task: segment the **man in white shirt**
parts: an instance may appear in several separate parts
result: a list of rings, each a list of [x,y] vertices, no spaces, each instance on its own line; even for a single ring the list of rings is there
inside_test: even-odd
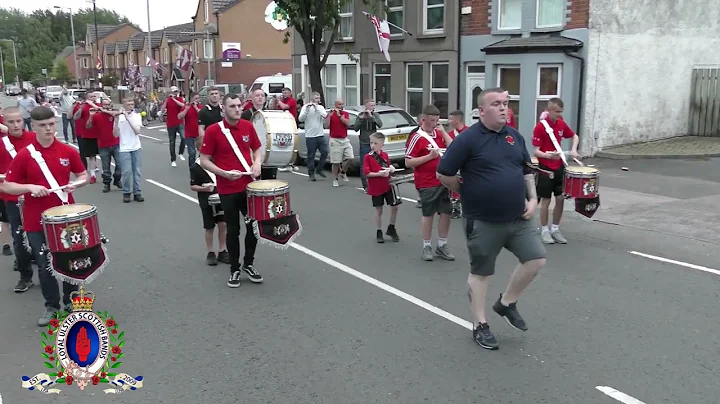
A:
[[[142,148],[139,136],[141,132],[142,122],[142,118],[139,113],[134,112],[135,103],[133,98],[125,98],[123,101],[123,112],[115,118],[114,131],[114,135],[120,138],[119,161],[122,175],[121,179],[123,194],[123,202],[127,203],[131,202],[131,194],[134,194],[134,200],[137,202],[144,202],[141,192],[141,156]]]
[[[305,138],[307,151],[307,168],[310,181],[316,181],[315,173],[323,178],[327,175],[323,172],[328,154],[328,146],[324,134],[324,121],[328,114],[325,108],[321,103],[321,98],[319,92],[313,92],[311,98],[308,103],[303,106],[299,115],[298,120],[304,123]],[[318,149],[320,152],[320,159],[317,166],[315,164],[315,156]]]

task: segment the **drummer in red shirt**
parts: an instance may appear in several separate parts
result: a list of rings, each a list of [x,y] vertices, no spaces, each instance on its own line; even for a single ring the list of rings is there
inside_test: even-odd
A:
[[[217,176],[217,189],[224,213],[227,230],[227,247],[230,258],[231,277],[226,284],[233,289],[241,286],[241,270],[247,274],[251,282],[260,283],[264,280],[254,267],[254,257],[258,239],[253,235],[252,223],[246,223],[246,231],[254,236],[245,238],[245,252],[242,268],[240,264],[240,231],[242,216],[247,217],[248,212],[246,188],[249,183],[260,177],[263,157],[265,152],[253,126],[249,121],[241,119],[242,103],[236,94],[228,94],[223,97],[224,119],[206,128],[200,152],[200,165]],[[240,156],[235,155],[234,148],[222,128],[230,133],[232,139],[240,151]]]
[[[79,142],[80,157],[86,160],[86,166],[90,175],[89,183],[94,184],[96,181],[97,166],[96,157],[99,152],[96,135],[86,129],[87,124],[90,117],[90,113],[91,109],[99,109],[97,102],[97,94],[91,91],[74,116],[77,135]]]
[[[544,124],[548,124],[560,146],[563,139],[572,139],[571,156],[575,158],[580,158],[577,149],[579,142],[579,138],[562,118],[564,103],[560,98],[554,98],[548,101],[547,110],[547,118],[540,121],[534,128],[532,143],[534,147],[534,154],[538,159],[538,165],[541,169],[553,172],[553,178],[546,174],[540,173],[537,184],[537,193],[540,200],[540,219],[542,228],[541,239],[545,244],[561,243],[566,245],[567,241],[560,232],[559,227],[563,212],[564,202],[563,192],[564,166],[561,156],[556,149]],[[548,226],[550,200],[555,195],[555,205],[553,209],[553,217],[552,226]]]
[[[72,192],[87,181],[88,175],[84,168],[79,154],[74,148],[55,139],[56,127],[55,113],[51,109],[39,106],[31,111],[32,127],[36,134],[36,139],[24,149],[20,150],[10,165],[4,185],[4,192],[14,195],[24,195],[25,202],[23,208],[23,227],[26,232],[31,249],[39,268],[39,278],[43,296],[45,300],[45,311],[38,321],[38,326],[47,326],[61,308],[61,299],[58,282],[50,271],[44,269],[48,267],[47,256],[44,252],[46,240],[41,221],[42,213],[49,208],[60,206],[63,202],[74,203]],[[75,176],[80,185],[66,188],[62,191],[50,192],[50,182],[55,182],[60,186],[69,185],[71,173]],[[66,308],[70,305],[70,293],[77,290],[77,286],[63,282],[63,302]],[[45,176],[37,159],[43,159],[49,170],[49,177]],[[40,157],[31,156],[31,147]]]
[[[293,98],[291,89],[287,88],[283,88],[282,93],[282,98],[277,101],[277,105],[278,109],[284,110],[290,112],[296,120],[298,116],[297,107],[297,101]]]
[[[112,102],[108,99],[104,99],[101,103],[102,111],[95,112],[91,112],[91,116],[86,127],[86,134],[91,133],[96,136],[101,160],[103,185],[104,185],[102,192],[106,193],[110,192],[111,181],[118,188],[122,188],[120,165],[118,161],[119,157],[119,138],[113,134],[115,117],[121,112],[112,110]],[[111,159],[115,161],[115,168],[114,173],[111,173]]]
[[[203,107],[200,101],[200,97],[198,93],[191,92],[189,97],[190,103],[185,106],[178,116],[178,118],[184,120],[184,140],[188,151],[189,159],[189,167],[192,167],[196,160],[197,152],[195,142],[199,135],[199,112]]]
[[[180,136],[180,144],[178,150],[178,155],[181,160],[185,160],[184,155],[185,148],[183,119],[179,117],[180,112],[185,108],[185,101],[181,96],[178,87],[172,86],[170,89],[170,94],[163,105],[163,111],[166,117],[166,126],[169,139],[169,147],[171,164],[172,168],[177,166],[175,148],[177,137]]]
[[[20,273],[20,279],[14,289],[15,293],[23,293],[33,286],[32,278],[33,274],[31,263],[32,259],[24,243],[23,234],[19,231],[22,224],[18,203],[18,196],[5,193],[0,193],[3,202],[2,209],[3,220],[7,220],[10,227],[6,228],[3,222],[3,233],[13,236],[13,247],[17,260],[16,270]],[[35,133],[24,131],[24,124],[20,110],[14,107],[5,110],[4,125],[7,129],[7,136],[3,137],[0,146],[0,173],[6,174],[10,165],[17,153],[35,140]]]

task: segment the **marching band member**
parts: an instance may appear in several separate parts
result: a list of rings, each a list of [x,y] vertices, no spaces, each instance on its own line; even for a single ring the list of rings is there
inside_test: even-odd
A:
[[[321,103],[321,95],[317,92],[313,92],[310,101],[302,107],[298,120],[305,123],[305,139],[307,151],[307,169],[310,181],[316,181],[315,173],[323,178],[327,177],[324,172],[324,168],[328,153],[328,146],[324,136],[324,121],[328,114],[325,108]],[[320,151],[320,158],[317,164],[315,162],[316,151]]]
[[[414,133],[410,139],[405,158],[407,168],[414,168],[415,185],[420,197],[422,214],[422,231],[423,241],[422,260],[427,261],[434,261],[431,239],[434,216],[439,214],[438,227],[438,242],[434,253],[440,258],[451,261],[455,259],[447,244],[453,207],[450,198],[450,191],[442,185],[436,176],[436,172],[440,159],[440,149],[445,149],[453,140],[452,136],[446,132],[442,126],[438,124],[440,112],[434,105],[427,105],[423,110],[420,117],[420,130]]]
[[[42,212],[65,203],[74,204],[72,193],[77,187],[84,185],[88,177],[78,152],[72,147],[55,139],[56,121],[54,111],[44,107],[36,107],[31,114],[33,128],[36,134],[35,140],[19,152],[10,165],[4,185],[4,192],[13,195],[25,195],[25,203],[23,207],[24,228],[39,269],[38,273],[43,296],[45,300],[45,311],[38,321],[38,326],[46,326],[53,319],[60,308],[61,299],[58,282],[50,271],[46,269],[48,265],[47,256],[44,251],[46,240],[41,222]],[[62,301],[67,308],[70,304],[70,294],[77,290],[77,286],[64,282]],[[77,178],[77,184],[69,187],[71,173]]]
[[[287,111],[292,114],[293,118],[298,119],[297,103],[295,99],[293,98],[291,89],[287,88],[283,88],[282,93],[282,97],[276,100],[276,105],[278,109]]]
[[[390,183],[390,174],[395,171],[395,167],[390,164],[390,160],[388,154],[382,150],[385,141],[385,137],[381,132],[376,132],[370,136],[370,140],[371,152],[366,155],[363,164],[364,174],[368,180],[367,194],[371,196],[373,206],[375,209],[376,239],[378,243],[384,243],[382,227],[382,221],[383,205],[386,204],[391,207],[389,223],[386,233],[393,241],[397,242],[400,240],[395,227],[400,200],[396,199],[392,191]]]
[[[368,99],[365,103],[365,110],[359,114],[355,122],[353,129],[359,132],[359,148],[360,162],[362,163],[365,159],[365,155],[371,152],[369,136],[384,126],[379,115],[375,111],[376,102],[372,99]],[[362,185],[367,193],[367,178],[362,174],[365,168],[361,167],[361,179]]]
[[[169,148],[171,163],[171,167],[177,167],[176,157],[184,161],[185,139],[183,120],[178,116],[185,106],[185,101],[181,96],[178,87],[172,86],[169,94],[162,106],[162,110],[166,117],[166,125],[169,141]],[[175,152],[175,147],[178,135],[180,138],[180,142],[177,156]]]
[[[242,113],[241,118],[249,122],[252,122],[252,118],[255,112],[263,110],[266,103],[266,95],[262,89],[256,89],[251,94],[251,106],[249,109],[245,109]],[[268,179],[276,179],[277,175],[278,169],[273,167],[262,167],[261,172],[261,179],[265,180]],[[266,146],[264,143],[268,140],[260,138],[260,141],[263,145],[264,150]]]
[[[112,101],[104,98],[101,102],[101,111],[90,110],[90,116],[85,127],[86,131],[86,135],[90,133],[96,137],[102,168],[103,193],[110,192],[111,181],[118,188],[122,188],[121,179],[121,169],[119,161],[119,138],[114,136],[114,125],[115,117],[122,112],[112,111]],[[111,159],[115,159],[115,168],[114,173],[111,173]]]
[[[344,111],[344,102],[341,98],[335,101],[334,109],[327,115],[326,120],[328,121],[330,141],[330,162],[332,165],[332,173],[334,177],[333,186],[338,188],[339,184],[338,180],[339,178],[346,182],[350,182],[346,173],[350,164],[354,158],[353,148],[348,138],[348,128],[350,124],[348,111]]]
[[[32,259],[25,245],[23,235],[20,229],[22,225],[18,202],[18,196],[6,193],[2,193],[3,204],[2,215],[9,223],[9,229],[3,228],[3,233],[12,235],[13,241],[13,246],[16,256],[16,269],[20,274],[20,279],[14,289],[15,293],[23,293],[33,286],[33,271],[31,263]],[[4,120],[7,130],[7,135],[2,138],[3,143],[0,147],[0,172],[6,173],[17,153],[35,140],[35,134],[24,130],[24,122],[20,110],[15,107],[5,109]]]
[[[94,184],[96,181],[96,174],[97,170],[96,157],[99,151],[97,143],[97,139],[93,133],[89,133],[85,126],[90,118],[90,113],[91,109],[97,110],[102,109],[96,103],[97,95],[94,91],[86,94],[86,99],[80,104],[82,104],[75,114],[73,118],[75,120],[77,135],[79,143],[79,149],[81,157],[86,161],[85,165],[89,171],[90,177],[89,183]]]
[[[200,101],[200,97],[198,93],[191,92],[189,97],[190,101],[178,115],[178,118],[184,121],[184,139],[188,151],[189,159],[189,166],[191,167],[195,164],[196,156],[197,158],[196,140],[199,136],[199,113],[202,108]]]
[[[198,114],[198,131],[199,137],[203,137],[206,129],[213,124],[222,121],[223,116],[222,107],[220,104],[221,100],[220,92],[218,88],[213,86],[208,89],[208,103]]]
[[[131,203],[131,195],[134,194],[133,200],[137,202],[145,202],[141,192],[141,175],[142,145],[139,137],[142,125],[142,118],[140,114],[135,111],[135,103],[133,98],[128,97],[123,100],[123,113],[117,116],[113,130],[113,134],[119,138],[119,160],[121,168],[121,179],[123,194],[123,203]]]
[[[222,121],[212,125],[206,129],[200,152],[200,166],[217,176],[217,188],[227,225],[227,246],[230,257],[230,267],[231,275],[227,283],[229,287],[236,288],[241,286],[241,269],[248,275],[251,282],[261,283],[264,279],[254,267],[254,256],[258,241],[253,233],[252,222],[246,221],[246,230],[249,234],[245,239],[245,254],[242,267],[240,265],[240,232],[242,216],[247,217],[248,211],[246,188],[251,181],[260,177],[264,151],[253,125],[248,121],[241,119],[242,103],[236,94],[226,94],[223,99],[223,106],[225,117]]]
[[[227,229],[224,217],[224,213],[220,205],[211,206],[209,203],[209,197],[213,194],[217,193],[216,180],[216,176],[202,167],[198,159],[190,168],[190,184],[191,190],[197,192],[198,204],[202,213],[203,227],[205,231],[205,241],[208,252],[206,258],[206,264],[210,266],[216,266],[218,262],[230,264],[230,258],[226,248]],[[217,227],[218,252],[216,255],[213,244],[213,235],[216,225]],[[195,140],[197,150],[202,146],[202,138],[198,136]]]
[[[537,188],[537,195],[541,198],[540,205],[540,219],[542,228],[541,239],[546,244],[565,244],[568,242],[560,232],[559,227],[564,208],[563,183],[565,172],[561,155],[556,149],[555,144],[550,137],[550,132],[552,132],[559,146],[563,139],[572,139],[571,155],[575,158],[581,157],[577,151],[579,138],[562,118],[564,103],[560,98],[554,98],[548,101],[547,110],[547,118],[540,121],[534,128],[532,143],[534,147],[534,154],[538,159],[538,168],[553,172],[553,179],[548,175],[539,174]],[[553,194],[555,198],[552,225],[548,227],[549,215],[549,207]]]

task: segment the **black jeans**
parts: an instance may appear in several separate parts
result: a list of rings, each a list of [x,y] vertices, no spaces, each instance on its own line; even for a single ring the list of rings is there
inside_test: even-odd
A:
[[[72,118],[68,118],[68,114],[66,113],[62,113],[62,122],[64,139],[67,143],[69,141],[68,130],[67,130],[69,125],[71,130],[73,142],[76,142],[75,128],[74,121]]]
[[[253,232],[252,222],[245,222],[244,217],[246,218],[248,212],[246,191],[239,193],[220,195],[221,205],[223,209],[227,228],[226,244],[230,258],[230,267],[231,273],[240,269],[240,239],[241,227],[244,222],[246,229],[245,242],[245,252],[243,260],[243,265],[253,265],[255,253],[258,241]]]
[[[24,241],[24,233],[21,228],[21,217],[19,207],[17,202],[12,202],[6,201],[5,204],[6,213],[11,227],[11,232],[13,239],[13,247],[18,263],[17,269],[20,273],[21,280],[28,281],[32,279],[33,275],[30,252]]]
[[[61,309],[60,300],[60,293],[58,280],[53,275],[50,271],[46,252],[42,250],[46,243],[44,232],[28,232],[27,235],[30,246],[38,266],[38,275],[43,296],[45,300],[45,307],[57,310]],[[63,281],[63,302],[65,306],[71,303],[70,293],[78,290],[78,286]]]
[[[307,156],[307,167],[309,175],[313,175],[316,171],[322,172],[324,169],[328,154],[328,145],[324,136],[320,136],[318,137],[314,137],[306,138]],[[318,150],[320,151],[320,158],[317,167],[315,163],[315,157]]]
[[[186,144],[185,145],[184,129],[183,125],[172,127],[167,127],[167,131],[169,140],[169,146],[171,162],[176,162],[176,156],[175,147],[178,134],[180,137],[180,143],[178,153],[182,155],[184,153]]]
[[[120,183],[121,179],[121,169],[119,161],[119,144],[108,148],[100,148],[99,153],[101,160],[103,184],[110,185],[111,182]],[[115,161],[115,167],[114,172],[111,172],[111,159]]]

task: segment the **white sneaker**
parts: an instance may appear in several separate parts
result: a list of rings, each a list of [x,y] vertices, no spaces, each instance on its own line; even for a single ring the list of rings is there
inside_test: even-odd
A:
[[[186,160],[183,154],[181,154],[180,153],[179,158],[181,161],[186,161]]]
[[[339,183],[338,180],[333,180],[332,185],[334,187],[339,187]]]
[[[348,178],[347,174],[340,174],[340,179],[345,182],[349,182],[349,178]]]
[[[171,166],[173,167],[177,167],[177,163],[173,161],[172,163],[171,161]]]

